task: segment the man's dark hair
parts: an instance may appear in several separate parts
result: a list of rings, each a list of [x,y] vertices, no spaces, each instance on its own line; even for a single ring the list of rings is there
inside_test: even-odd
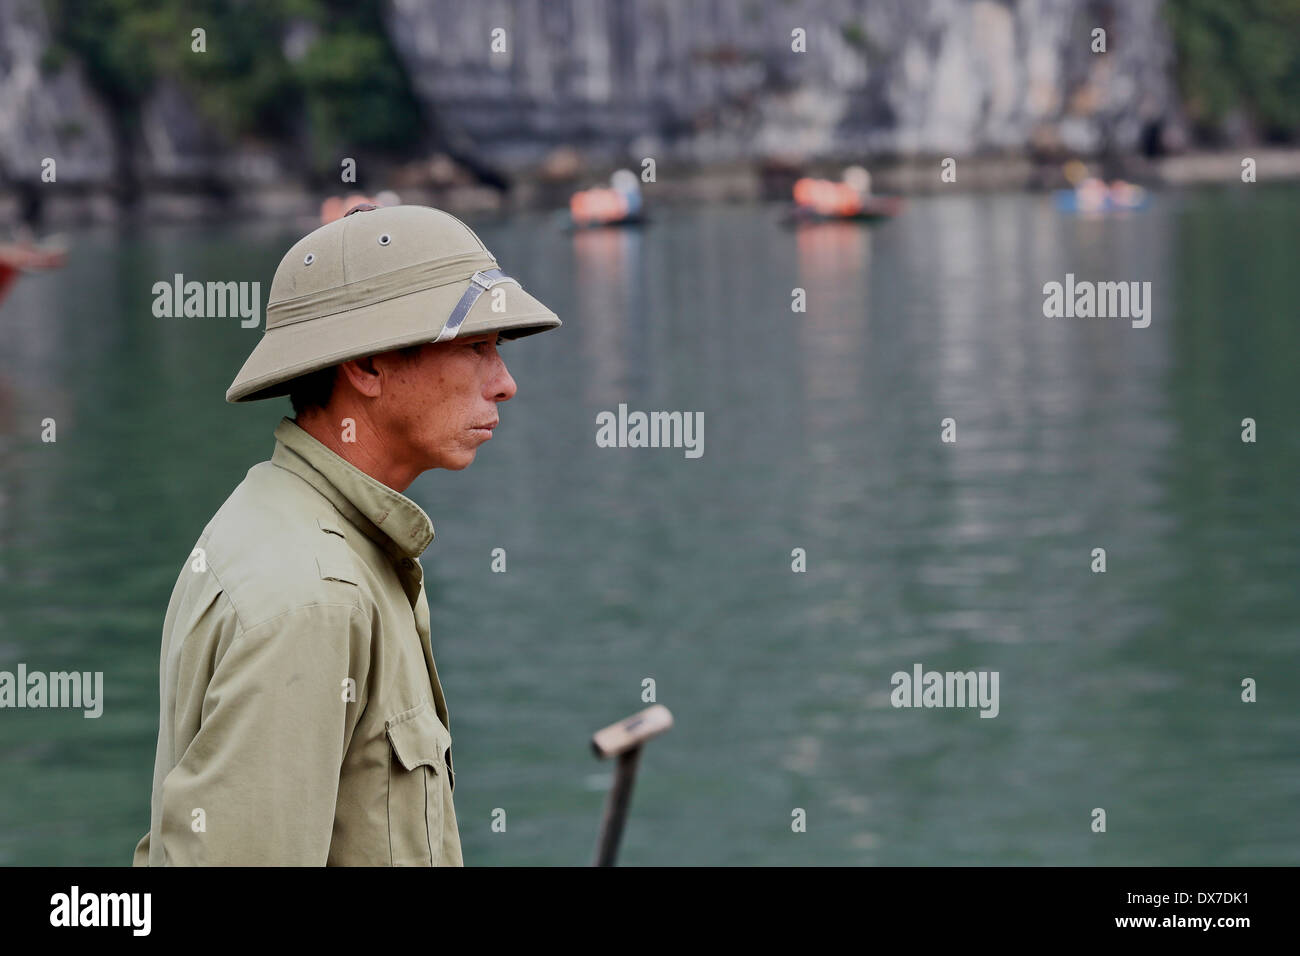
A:
[[[296,378],[291,384],[289,396],[295,417],[299,416],[307,409],[327,406],[332,394],[335,379],[339,366],[333,365]]]
[[[334,365],[301,376],[293,380],[290,384],[289,396],[295,417],[299,416],[308,409],[323,408],[328,404],[331,398],[339,366]],[[405,358],[413,358],[423,347],[422,343],[395,350]]]

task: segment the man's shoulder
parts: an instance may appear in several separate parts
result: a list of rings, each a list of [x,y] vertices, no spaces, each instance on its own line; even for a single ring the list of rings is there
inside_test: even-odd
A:
[[[331,503],[297,476],[267,461],[254,465],[208,523],[198,543],[202,557],[233,606],[242,627],[248,630],[271,618],[306,606],[335,604],[362,607],[363,571],[345,536],[345,520]]]

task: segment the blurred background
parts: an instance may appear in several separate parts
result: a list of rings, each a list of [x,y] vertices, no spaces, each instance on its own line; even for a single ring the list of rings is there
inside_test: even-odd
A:
[[[626,864],[1300,864],[1300,737],[1297,368],[1296,224],[1300,219],[1300,0],[900,0],[777,2],[178,2],[0,0],[0,669],[104,671],[104,713],[0,709],[0,864],[126,864],[149,823],[161,628],[171,588],[203,526],[254,463],[268,458],[287,399],[229,407],[223,393],[261,333],[233,318],[155,318],[152,287],[159,280],[260,281],[263,296],[287,246],[359,197],[437,205],[467,219],[509,273],[565,320],[564,329],[502,348],[520,391],[469,470],[426,473],[406,492],[430,514],[438,534],[424,555],[434,646],[455,742],[458,816],[467,865],[588,863],[612,768],[590,757],[590,732],[640,708],[645,677],[678,723],[644,755],[619,862]],[[1000,715],[890,707],[891,674],[913,667],[1000,672]],[[595,446],[596,414],[618,408],[704,412],[704,453]],[[1044,318],[1043,283],[1079,279],[1151,282],[1152,321]],[[506,549],[508,572],[490,573],[493,548]],[[952,417],[959,440],[941,443],[940,420]],[[1107,549],[1107,573],[1090,571],[1095,547]],[[806,549],[807,572],[791,572],[793,548]],[[1107,833],[1090,830],[1095,807],[1107,810]]]

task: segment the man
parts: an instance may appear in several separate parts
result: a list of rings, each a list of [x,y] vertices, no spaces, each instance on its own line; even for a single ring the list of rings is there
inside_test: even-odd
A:
[[[462,857],[452,798],[455,782],[447,708],[432,654],[420,556],[435,534],[428,515],[402,492],[425,469],[467,467],[498,422],[498,406],[517,391],[496,342],[559,327],[561,320],[506,275],[470,228],[444,212],[419,206],[362,207],[306,236],[289,250],[276,271],[267,305],[266,331],[226,394],[233,403],[289,394],[297,419],[281,419],[271,460],[255,465],[205,528],[175,585],[163,627],[160,673],[160,726],[153,785],[151,827],[135,850],[135,865],[461,865]]]

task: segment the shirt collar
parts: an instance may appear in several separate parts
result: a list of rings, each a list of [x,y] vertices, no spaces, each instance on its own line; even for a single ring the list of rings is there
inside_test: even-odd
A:
[[[434,529],[430,518],[415,502],[362,471],[324,445],[286,416],[280,422],[273,433],[277,443],[271,459],[272,463],[299,475],[333,503],[344,516],[388,552],[400,558],[418,557],[434,537]]]

